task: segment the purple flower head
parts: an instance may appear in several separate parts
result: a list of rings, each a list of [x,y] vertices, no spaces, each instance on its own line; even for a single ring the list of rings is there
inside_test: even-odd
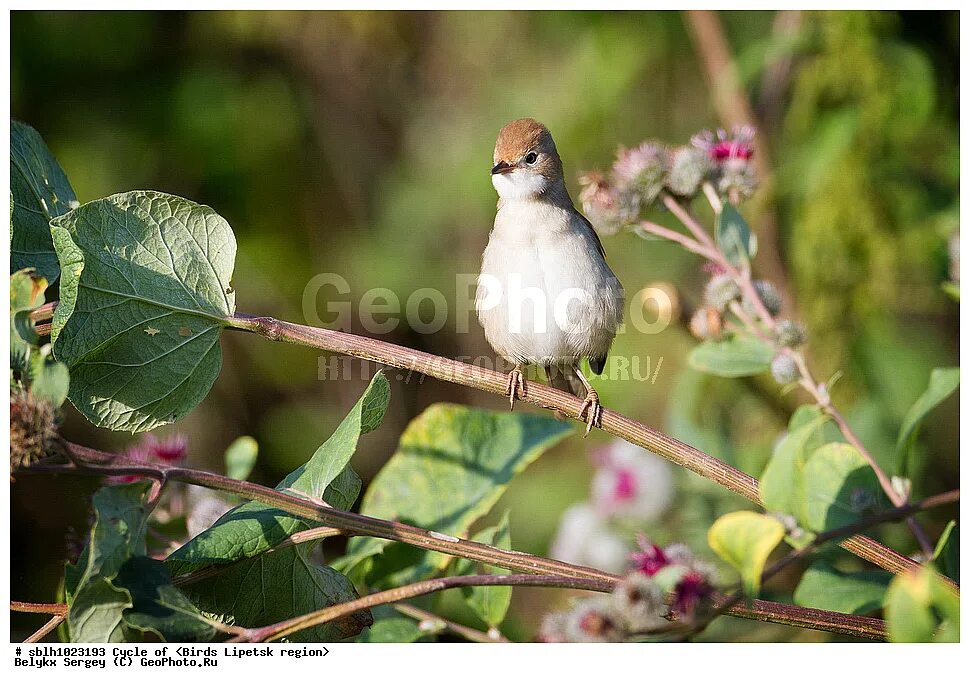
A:
[[[620,149],[613,167],[614,176],[622,184],[634,185],[645,182],[654,182],[657,174],[662,173],[667,163],[667,154],[661,146],[645,141],[638,146],[630,149]]]
[[[718,129],[716,133],[709,131],[704,131],[694,136],[691,141],[694,146],[706,152],[713,161],[720,164],[732,159],[748,160],[754,155],[754,143],[755,129],[751,126],[735,126],[730,135],[723,129]]]
[[[179,462],[185,458],[187,453],[187,438],[184,434],[176,433],[162,441],[152,434],[145,435],[140,442],[132,445],[125,451],[124,459],[135,464],[153,464],[157,463],[168,464]],[[129,484],[142,478],[134,475],[122,475],[107,478],[108,483]]]
[[[711,595],[712,589],[706,577],[700,571],[692,570],[685,574],[676,585],[671,608],[673,612],[679,615],[689,616],[693,614],[700,602]]]
[[[663,549],[645,538],[640,538],[637,543],[640,547],[640,551],[631,554],[631,558],[636,570],[642,572],[648,576],[653,576],[662,569],[672,564]]]

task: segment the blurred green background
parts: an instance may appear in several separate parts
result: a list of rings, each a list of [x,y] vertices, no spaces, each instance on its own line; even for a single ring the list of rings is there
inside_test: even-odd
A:
[[[418,288],[439,288],[450,302],[448,325],[436,334],[419,334],[402,323],[382,338],[449,358],[490,354],[476,320],[465,334],[456,334],[455,273],[477,273],[496,203],[488,172],[496,133],[510,119],[531,115],[550,126],[564,160],[575,199],[580,172],[609,166],[617,147],[652,138],[682,145],[694,132],[723,124],[684,16],[678,13],[456,12],[11,13],[11,111],[41,133],[64,168],[82,202],[130,189],[157,189],[211,205],[232,224],[239,244],[234,283],[239,311],[305,322],[304,289],[315,273],[339,273],[350,283],[352,307],[372,287],[388,287],[403,301]],[[745,210],[755,227],[776,226],[776,239],[764,233],[759,263],[784,287],[810,331],[809,356],[821,380],[843,372],[833,394],[871,449],[889,461],[899,421],[937,366],[958,364],[958,307],[939,287],[957,274],[959,216],[958,13],[856,13],[738,12],[719,14],[747,100],[770,147],[758,151],[773,176]],[[758,476],[800,395],[782,394],[772,382],[717,380],[691,374],[683,359],[694,342],[677,320],[698,303],[705,276],[698,261],[677,247],[626,233],[604,240],[609,260],[629,294],[656,282],[677,290],[675,323],[659,334],[643,335],[628,325],[613,352],[661,366],[655,382],[616,379],[599,381],[604,404],[669,432]],[[190,464],[220,470],[223,449],[238,435],[252,434],[261,444],[256,481],[273,484],[312,453],[355,401],[373,370],[351,362],[351,380],[318,380],[318,353],[226,333],[224,370],[207,400],[176,428],[190,437]],[[52,601],[71,534],[83,533],[90,482],[25,478],[13,485],[12,596],[23,600]],[[562,510],[588,496],[590,454],[609,440],[598,434],[568,440],[522,474],[496,509],[510,508],[514,548],[546,554]],[[432,402],[449,401],[502,409],[502,398],[416,376],[395,381],[386,424],[364,440],[353,464],[367,482],[391,454],[405,424]],[[684,540],[704,554],[706,528],[717,515],[744,505],[738,497],[681,471],[675,503],[646,533],[662,542]],[[958,486],[958,402],[952,398],[926,422],[916,497]],[[569,598],[561,592],[517,589],[505,631],[512,638],[532,638],[541,614]],[[822,635],[724,619],[704,636],[710,640],[821,639]],[[72,413],[64,430],[69,439],[107,449],[125,447],[125,436],[97,430]],[[787,599],[799,573],[791,572],[769,584],[766,596]],[[880,537],[903,551],[915,550],[906,532],[892,527]],[[439,607],[457,619],[475,622],[448,596]],[[30,633],[37,619],[14,619],[13,638]],[[328,321],[326,288],[310,307]],[[927,520],[934,537],[947,519]]]

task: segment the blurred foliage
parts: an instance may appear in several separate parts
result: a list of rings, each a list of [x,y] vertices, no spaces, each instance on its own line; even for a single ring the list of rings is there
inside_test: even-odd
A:
[[[40,131],[83,202],[139,187],[171,192],[212,206],[231,223],[239,244],[234,282],[239,309],[303,322],[309,312],[329,321],[328,301],[355,302],[372,287],[387,287],[404,302],[419,287],[439,288],[449,301],[449,324],[437,334],[419,334],[402,323],[382,338],[447,357],[491,355],[472,313],[455,309],[455,273],[476,273],[493,216],[495,197],[487,176],[495,134],[508,119],[532,115],[552,128],[571,179],[610,160],[616,148],[651,137],[676,143],[719,123],[682,19],[677,13],[86,12],[20,12],[11,13],[11,112]],[[751,206],[777,212],[781,254],[789,267],[793,298],[811,333],[808,352],[822,379],[842,370],[834,395],[872,451],[892,457],[895,435],[909,407],[926,387],[931,368],[957,364],[957,307],[938,288],[948,278],[947,241],[958,228],[958,13],[805,13],[793,35],[779,33],[774,12],[721,14],[755,109],[764,113],[776,173],[770,197],[757,197]],[[305,349],[226,334],[223,370],[210,396],[176,428],[190,437],[192,464],[221,471],[224,448],[243,433],[256,437],[261,455],[250,479],[270,484],[294,468],[330,434],[364,389],[374,367],[348,361],[348,381],[319,381],[320,359]],[[614,345],[614,356],[637,364],[597,384],[605,405],[659,426],[751,473],[760,474],[798,399],[767,382],[703,377],[685,367],[694,340],[676,324],[659,334],[642,335],[629,324]],[[49,600],[62,570],[67,527],[84,535],[87,486],[23,478],[12,489],[12,592],[19,599]],[[545,554],[562,510],[586,495],[591,469],[585,454],[606,437],[564,440],[513,481],[497,510],[508,509],[516,549]],[[392,399],[384,425],[363,443],[354,464],[365,484],[391,455],[407,421],[439,400],[501,408],[501,399],[444,383],[390,373]],[[657,281],[676,284],[685,309],[697,303],[705,273],[679,247],[624,234],[605,241],[609,260],[630,294]],[[706,529],[720,515],[746,506],[740,499],[688,473],[680,471],[675,505],[648,533],[658,542],[685,541],[703,553]],[[949,400],[925,422],[914,450],[916,496],[957,485],[957,402]],[[570,597],[562,592],[518,589],[503,630],[514,639],[531,639],[542,614]],[[721,619],[704,639],[819,639],[819,634]],[[108,449],[124,446],[124,437],[94,429],[75,413],[64,426],[69,439]],[[311,276],[339,272],[352,290],[337,298],[328,287],[307,303],[302,295]],[[780,87],[781,116],[771,118],[763,106],[772,70],[786,60],[792,67]],[[790,599],[798,575],[781,575],[764,588],[764,597]],[[437,604],[446,615],[475,625],[459,596],[444,595]],[[913,548],[905,529],[892,527],[880,537],[904,550]],[[843,572],[863,568],[842,552],[829,558]],[[14,636],[36,626],[17,617]],[[934,537],[947,520],[930,518]],[[56,508],[43,502],[57,496],[65,502]],[[497,511],[480,525],[498,524]]]

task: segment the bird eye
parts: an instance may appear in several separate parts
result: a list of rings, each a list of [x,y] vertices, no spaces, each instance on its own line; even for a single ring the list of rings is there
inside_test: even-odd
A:
[[[538,156],[536,152],[531,152],[525,156],[524,160],[527,164],[531,165],[536,163]]]

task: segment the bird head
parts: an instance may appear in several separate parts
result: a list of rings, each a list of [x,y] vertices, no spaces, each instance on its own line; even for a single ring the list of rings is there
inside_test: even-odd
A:
[[[544,125],[530,118],[516,119],[505,125],[499,133],[493,156],[492,181],[500,197],[504,199],[526,199],[543,194],[553,186],[563,182],[562,163],[550,132]]]

